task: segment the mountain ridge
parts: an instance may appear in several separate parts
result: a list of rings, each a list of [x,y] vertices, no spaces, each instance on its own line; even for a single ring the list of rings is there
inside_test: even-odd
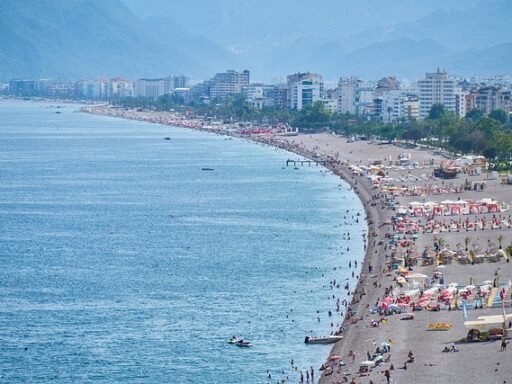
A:
[[[3,0],[0,10],[0,79],[4,81],[14,78],[53,78],[72,79],[123,76],[127,78],[156,77],[182,73],[195,80],[205,79],[229,68],[246,68],[251,70],[251,79],[265,81],[299,71],[317,71],[327,79],[335,79],[342,75],[359,75],[373,80],[385,74],[416,79],[426,71],[441,67],[460,75],[511,72],[506,64],[512,60],[508,22],[512,17],[512,6],[505,0],[466,0],[463,5],[457,0],[432,0],[427,4],[413,0],[396,0],[391,6],[378,0],[367,0],[355,3],[347,0],[320,0],[314,4],[295,0],[279,0],[279,8],[273,0],[189,0],[185,3],[162,0],[148,0],[144,3],[134,0]]]

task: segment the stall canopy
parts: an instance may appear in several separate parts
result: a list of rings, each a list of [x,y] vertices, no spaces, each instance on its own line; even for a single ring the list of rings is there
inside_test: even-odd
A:
[[[469,329],[488,330],[492,328],[500,328],[504,322],[502,314],[495,317],[497,318],[490,318],[477,320],[465,321],[464,323],[465,329]]]

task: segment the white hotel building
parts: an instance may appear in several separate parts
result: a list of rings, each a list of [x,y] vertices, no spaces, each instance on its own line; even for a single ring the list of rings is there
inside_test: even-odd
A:
[[[425,119],[428,115],[430,110],[433,105],[438,103],[443,104],[446,110],[456,113],[456,105],[457,81],[448,76],[447,72],[441,72],[438,68],[438,71],[434,73],[426,73],[426,77],[418,82],[420,108],[419,109],[419,115],[420,119]]]

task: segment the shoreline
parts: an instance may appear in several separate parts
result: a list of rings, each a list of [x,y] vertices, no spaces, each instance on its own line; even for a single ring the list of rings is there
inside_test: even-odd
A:
[[[344,339],[333,346],[317,383],[324,384],[350,382],[356,383],[383,382],[385,369],[389,371],[395,382],[430,383],[433,379],[443,383],[465,384],[479,377],[478,382],[502,383],[512,372],[505,353],[495,355],[500,343],[460,343],[467,333],[464,327],[458,293],[451,301],[457,311],[445,306],[435,313],[425,308],[417,308],[412,321],[403,322],[404,315],[391,315],[370,311],[385,299],[396,299],[408,294],[396,279],[411,272],[430,276],[418,292],[431,287],[441,272],[447,285],[451,282],[459,288],[474,283],[479,286],[495,277],[507,282],[505,302],[507,307],[512,305],[512,267],[502,259],[498,262],[461,263],[457,257],[450,256],[450,260],[442,263],[443,270],[437,268],[437,263],[425,263],[422,256],[432,254],[435,246],[441,239],[450,252],[467,256],[468,240],[471,248],[487,252],[496,249],[500,236],[504,236],[507,246],[512,234],[512,215],[509,214],[511,187],[478,172],[464,170],[463,178],[445,181],[432,177],[433,169],[446,160],[439,154],[423,150],[398,147],[391,144],[382,145],[365,142],[348,142],[342,137],[323,134],[290,136],[273,134],[247,136],[224,130],[220,127],[205,127],[198,121],[184,119],[169,113],[118,110],[104,106],[81,108],[83,112],[181,127],[245,139],[283,149],[319,163],[349,184],[364,206],[367,228],[366,248],[356,288],[352,294],[349,309],[340,320],[344,329]],[[447,201],[455,198],[462,201],[494,200],[503,202],[498,214],[487,211],[462,215],[459,220],[449,212],[444,216],[438,217],[408,213],[401,219],[410,224],[414,224],[416,229],[406,231],[394,221],[399,212],[419,200]],[[384,167],[387,178],[393,179],[398,192],[393,198],[396,205],[390,206],[387,197],[390,192],[382,184],[375,184],[366,174],[374,163],[392,163],[392,159],[403,158],[404,154],[415,160],[413,167]],[[392,352],[386,351],[384,361],[363,374],[359,373],[359,364],[374,354],[370,352],[388,340],[392,346]],[[416,264],[408,270],[392,267],[395,256],[403,251],[399,242],[407,243],[407,252],[415,255]],[[500,311],[491,300],[484,308],[468,311],[469,318],[473,319],[480,315],[498,315]],[[449,332],[427,332],[426,327],[432,320],[455,325]],[[443,347],[456,343],[462,354],[440,354]],[[417,360],[407,369],[407,355],[413,349]],[[482,185],[481,189],[463,189],[463,185]],[[496,215],[502,220],[491,227],[485,223],[494,222]],[[361,166],[368,171],[357,173],[353,167]],[[403,310],[414,311],[409,303]],[[396,235],[402,241],[393,241]],[[463,217],[467,225],[461,226]],[[334,361],[330,355],[338,355]],[[460,370],[452,370],[455,364]],[[474,218],[475,225],[468,222]],[[496,296],[496,289],[490,293]],[[421,299],[414,295],[413,300]]]
[[[361,270],[355,289],[349,297],[351,300],[348,308],[360,313],[359,308],[365,304],[362,300],[355,302],[355,298],[358,292],[364,291],[366,274],[364,272],[370,264],[377,265],[377,260],[374,241],[370,240],[380,238],[379,227],[374,224],[382,218],[378,210],[371,207],[372,193],[370,187],[365,183],[357,182],[346,164],[344,164],[329,156],[325,157],[316,157],[314,151],[305,150],[286,141],[277,141],[272,138],[268,138],[264,136],[253,136],[239,135],[220,130],[202,129],[194,126],[194,124],[183,124],[179,125],[179,120],[174,120],[170,123],[162,119],[157,116],[153,119],[149,119],[145,116],[139,119],[132,117],[125,116],[122,110],[113,109],[105,106],[99,110],[94,105],[82,107],[79,112],[153,123],[176,126],[183,128],[212,133],[244,139],[257,143],[272,146],[303,157],[315,162],[328,161],[321,165],[348,184],[361,202],[365,212],[365,219],[367,226],[367,236],[364,242],[366,247],[366,250],[362,258],[362,263]],[[347,317],[348,310],[346,308],[340,321],[341,327],[345,329],[344,334],[350,329],[349,319]],[[332,346],[330,354],[336,352],[336,346]],[[318,383],[323,383],[323,375],[319,378]]]

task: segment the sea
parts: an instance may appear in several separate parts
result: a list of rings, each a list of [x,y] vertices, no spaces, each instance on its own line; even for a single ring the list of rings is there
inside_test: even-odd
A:
[[[367,230],[362,203],[344,181],[319,165],[286,165],[286,159],[300,159],[297,155],[249,141],[174,127],[79,113],[80,105],[4,100],[0,102],[0,383],[273,383],[280,381],[295,383],[313,367],[317,382],[320,366],[329,355],[332,345],[305,345],[306,335],[328,335],[342,321],[335,302],[347,299],[346,283],[353,290],[364,253],[363,237]],[[252,342],[250,349],[228,344],[230,336]]]

